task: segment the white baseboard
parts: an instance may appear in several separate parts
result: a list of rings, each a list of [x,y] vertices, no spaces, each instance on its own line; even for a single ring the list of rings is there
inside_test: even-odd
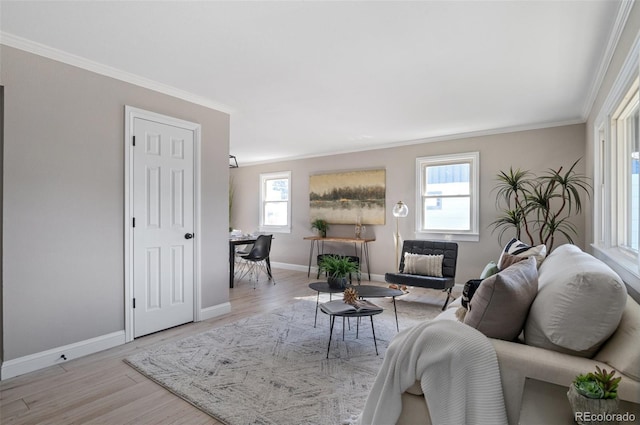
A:
[[[121,345],[125,343],[125,331],[118,331],[110,334],[97,337],[41,352],[10,360],[3,362],[0,371],[0,380],[3,380],[51,366],[63,363],[70,360],[91,354]]]
[[[60,364],[70,360],[88,355],[124,344],[126,343],[125,335],[125,331],[118,331],[113,333],[78,342],[64,346],[10,360],[3,362],[0,371],[0,380],[3,380],[51,366]],[[231,312],[231,304],[228,302],[215,306],[206,308],[200,310],[200,320],[206,320]]]
[[[273,262],[271,264],[273,268],[277,268],[289,270],[300,271],[308,271],[310,267],[306,266],[293,264]],[[384,275],[375,274],[371,274],[371,281],[380,282],[385,282],[385,278]],[[454,286],[453,290],[461,293],[464,287],[464,284],[456,283]],[[317,266],[312,266],[310,270],[310,277],[314,278],[317,274]],[[368,274],[364,271],[362,275],[368,278]]]
[[[200,310],[200,321],[201,321],[217,317],[227,313],[231,312],[231,306],[230,302],[226,302],[221,304],[210,307],[205,308]]]
[[[79,342],[3,362],[0,371],[0,381],[51,366],[63,363],[67,361],[118,346],[126,343],[124,331],[119,331]],[[206,308],[200,310],[200,321],[217,317],[231,312],[231,304],[228,302]],[[309,266],[273,262],[272,266],[276,268],[299,271],[307,271]],[[371,281],[385,282],[384,275],[371,274]],[[456,283],[455,288],[461,292],[464,285]],[[312,276],[317,273],[317,268],[311,267]]]
[[[309,270],[309,268],[310,267],[301,265],[285,263],[275,262],[271,262],[271,266],[274,268],[278,268],[282,269],[298,271],[305,272]],[[317,267],[313,266],[311,268],[311,273],[313,274],[317,273]]]

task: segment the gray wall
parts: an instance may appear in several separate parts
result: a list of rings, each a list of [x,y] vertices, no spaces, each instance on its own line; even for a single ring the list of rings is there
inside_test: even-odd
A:
[[[308,191],[309,175],[327,171],[373,168],[386,168],[386,225],[367,226],[367,236],[375,235],[376,241],[370,244],[371,269],[373,274],[381,275],[395,268],[393,236],[396,224],[390,210],[397,201],[402,200],[409,206],[409,216],[400,223],[400,231],[404,239],[415,238],[415,161],[416,157],[475,151],[480,151],[480,242],[460,242],[459,263],[457,277],[458,284],[478,276],[488,261],[497,259],[501,248],[497,234],[492,234],[490,223],[496,219],[494,186],[496,173],[510,167],[528,169],[537,172],[569,165],[585,155],[584,147],[585,133],[583,124],[439,142],[422,143],[401,147],[242,167],[231,171],[235,192],[231,221],[233,226],[247,232],[258,229],[259,174],[265,172],[292,171],[292,219],[293,229],[291,234],[276,234],[272,249],[272,261],[307,266],[309,255],[309,243],[302,238],[311,235]],[[328,233],[332,236],[353,236],[353,226],[332,225]],[[577,244],[584,248],[584,216],[574,220],[578,230]],[[334,245],[331,252],[347,252],[345,246]],[[578,172],[584,172],[585,162],[580,161]],[[585,209],[591,208],[589,201],[585,200]],[[556,246],[563,242],[558,240]]]
[[[124,106],[128,105],[202,124],[202,308],[228,302],[227,277],[219,271],[227,269],[227,241],[228,213],[227,202],[229,119],[227,114],[19,50],[3,46],[1,54],[2,66],[2,83],[5,87],[4,197],[3,314],[4,360],[9,360],[124,329],[123,227],[124,207]]]

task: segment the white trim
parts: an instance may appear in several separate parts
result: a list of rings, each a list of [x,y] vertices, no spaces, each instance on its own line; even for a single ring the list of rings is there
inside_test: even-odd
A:
[[[259,176],[260,183],[259,202],[259,231],[266,233],[291,233],[292,223],[292,175],[291,171],[282,171],[280,172],[261,173]],[[272,179],[281,179],[283,178],[287,179],[288,183],[287,216],[287,226],[264,225],[264,210],[263,208],[265,203],[264,197],[265,181]]]
[[[272,268],[277,268],[281,269],[299,271],[304,272],[309,270],[307,265],[302,265],[286,263],[282,263],[272,262],[271,264]],[[381,282],[386,282],[384,275],[375,274],[371,274],[371,278],[370,281]],[[453,290],[459,290],[461,293],[465,284],[456,283]],[[317,267],[312,266],[310,272],[310,278],[314,278],[317,271]]]
[[[224,303],[220,304],[210,307],[204,308],[199,310],[199,316],[201,321],[212,319],[231,312],[231,305],[229,301]]]
[[[421,239],[432,239],[450,241],[462,241],[475,242],[479,241],[479,217],[480,213],[479,206],[479,182],[480,154],[477,152],[470,152],[420,157],[416,158],[416,179],[415,226],[414,230],[416,238]],[[424,166],[436,165],[439,163],[445,164],[467,162],[471,164],[470,176],[470,180],[471,191],[470,195],[471,211],[471,229],[468,231],[456,231],[450,230],[444,231],[422,230],[422,199],[423,179],[422,170]]]
[[[271,265],[272,269],[275,268],[295,271],[306,272],[309,270],[308,265],[302,265],[286,263],[276,262],[271,261]],[[317,267],[312,265],[310,272],[310,276],[317,273]]]
[[[201,285],[202,279],[202,267],[201,256],[202,250],[201,213],[202,209],[201,202],[201,127],[198,123],[194,131],[195,144],[194,149],[194,235],[194,283],[194,322],[198,322],[202,320],[201,307],[202,289]]]
[[[640,73],[640,32],[636,38],[593,124],[593,139],[594,199],[592,211],[593,221],[593,240],[591,244],[594,255],[612,268],[615,272],[619,274],[625,283],[635,290],[640,292],[640,272],[638,262],[628,256],[618,247],[619,229],[618,224],[619,218],[614,210],[619,204],[616,197],[619,192],[612,181],[615,177],[617,148],[615,144],[617,140],[612,128],[613,115],[634,83]],[[601,133],[604,133],[605,148],[602,153],[601,145]],[[603,213],[596,208],[601,205],[606,205]],[[601,185],[604,185],[604,200],[600,192]],[[604,225],[608,225],[603,236],[601,230]],[[604,170],[600,165],[604,163]]]
[[[599,128],[602,123],[609,125],[608,121],[614,109],[621,101],[626,94],[633,80],[638,74],[638,69],[640,65],[640,34],[638,34],[613,85],[597,116],[595,123],[595,128]]]
[[[360,148],[329,151],[321,153],[290,156],[258,161],[249,161],[243,160],[242,166],[250,166],[277,163],[280,162],[315,158],[352,153],[373,151],[383,149],[388,149],[422,144],[481,137],[488,136],[534,130],[566,126],[580,124],[584,124],[586,120],[582,118],[560,121],[552,121],[518,125],[496,128],[492,128],[468,132],[406,140],[359,147]]]
[[[618,43],[628,19],[630,13],[634,4],[635,0],[621,0],[615,22],[610,34],[606,48],[599,65],[598,70],[595,76],[583,107],[582,116],[586,122],[605,77],[614,55]]]
[[[46,45],[22,38],[6,32],[0,31],[0,44],[8,46],[64,63],[138,86],[223,112],[232,115],[237,112],[237,108],[170,86],[87,59]],[[490,128],[473,131],[406,140],[332,151],[314,154],[295,155],[257,161],[244,161],[242,166],[248,166],[314,158],[382,149],[395,148],[420,144],[487,136],[524,131],[565,126],[584,123],[586,119],[582,117],[568,120],[531,123],[495,128]]]
[[[307,272],[309,269],[308,265],[300,265],[296,264],[275,262],[271,262],[272,269],[274,268],[304,272]],[[385,282],[384,275],[371,274],[371,281]],[[317,273],[317,266],[311,266],[309,278],[314,279]],[[363,272],[362,275],[367,274]]]
[[[456,233],[448,232],[450,233],[422,232],[415,232],[415,239],[438,240],[448,242],[479,242],[479,233]]]
[[[131,142],[133,129],[133,123],[136,118],[150,120],[182,128],[193,131],[194,137],[194,242],[194,298],[193,302],[194,322],[201,320],[201,231],[201,166],[201,125],[199,124],[125,105],[125,123],[124,146],[125,155],[124,220],[124,257],[125,321],[125,339],[128,343],[133,340],[134,322],[133,305],[132,301],[134,297],[132,258],[133,240],[131,226],[133,216],[132,181],[133,170],[132,151],[133,147]]]
[[[597,258],[601,260],[614,270],[621,278],[625,283],[636,291],[640,293],[640,273],[638,270],[638,264],[630,259],[627,255],[622,254],[620,250],[616,248],[607,248],[592,244],[593,255]]]
[[[5,32],[0,31],[0,44],[28,52],[112,78],[181,99],[196,104],[200,105],[230,114],[235,113],[235,109],[229,106],[195,94],[115,68],[76,55],[39,43]]]
[[[0,372],[0,379],[5,380],[20,375],[38,370],[43,368],[60,364],[70,360],[88,355],[125,344],[125,331],[118,331],[112,333],[67,345],[3,362]]]

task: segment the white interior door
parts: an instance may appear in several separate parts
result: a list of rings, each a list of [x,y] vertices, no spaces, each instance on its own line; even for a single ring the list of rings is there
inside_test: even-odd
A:
[[[132,267],[134,302],[134,338],[194,320],[194,150],[195,140],[194,131],[176,126],[136,117],[133,121],[133,133],[135,140],[132,157],[133,167],[132,199],[134,223],[133,232]]]

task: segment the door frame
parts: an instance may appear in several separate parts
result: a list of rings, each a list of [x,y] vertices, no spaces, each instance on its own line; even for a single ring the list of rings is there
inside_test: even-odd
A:
[[[200,230],[201,224],[201,174],[200,169],[201,147],[201,125],[199,124],[125,105],[125,117],[124,150],[125,155],[124,168],[124,286],[125,342],[131,342],[134,338],[134,314],[133,301],[134,297],[133,260],[133,234],[132,230],[133,214],[133,149],[132,138],[134,126],[134,120],[138,118],[178,127],[193,131],[194,137],[194,227],[193,232],[196,236],[194,238],[193,302],[194,322],[201,321],[200,307],[201,303],[201,234]]]

